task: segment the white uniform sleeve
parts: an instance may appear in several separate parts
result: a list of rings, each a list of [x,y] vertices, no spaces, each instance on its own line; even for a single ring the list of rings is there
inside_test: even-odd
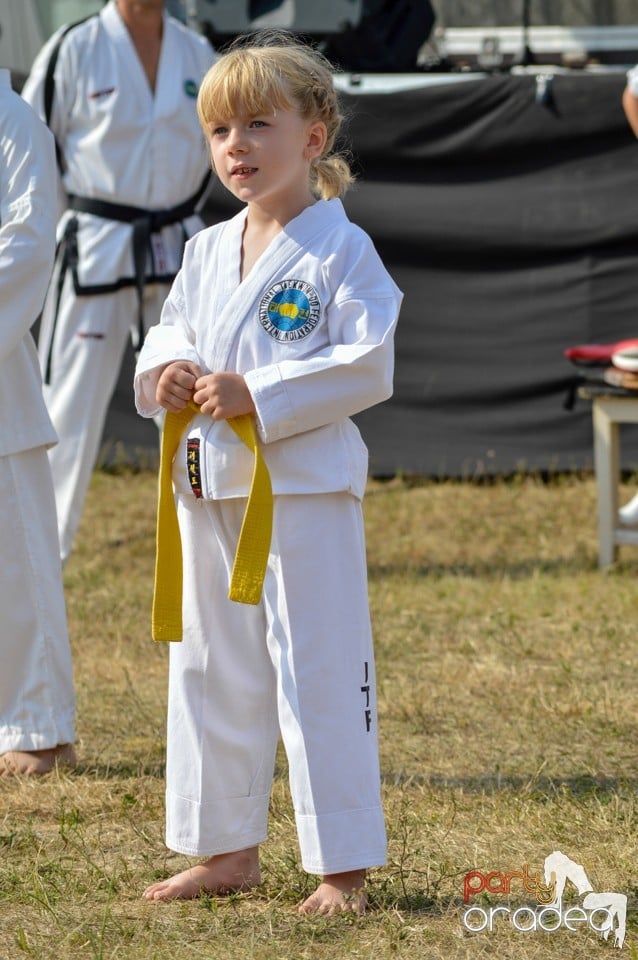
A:
[[[177,360],[187,360],[203,366],[195,346],[195,337],[192,329],[188,327],[185,320],[186,312],[181,283],[181,271],[176,278],[162,309],[161,322],[149,330],[137,361],[134,380],[135,402],[138,413],[145,417],[154,417],[162,410],[156,399],[157,383],[162,370],[166,365]]]
[[[0,361],[6,359],[17,347],[41,311],[52,270],[55,251],[55,161],[53,141],[49,132],[28,107],[16,95],[16,109],[2,119],[0,138],[1,167],[0,174],[0,300],[2,315],[0,327]]]
[[[70,114],[72,99],[75,92],[75,84],[71,84],[70,90],[64,79],[68,72],[63,70],[64,58],[68,58],[71,52],[67,50],[68,45],[64,45],[61,49],[54,76],[54,93],[49,126],[58,144],[63,147],[66,136],[66,127],[63,119]],[[21,92],[22,96],[44,122],[46,123],[44,97],[45,78],[51,56],[61,34],[65,28],[61,27],[46,43],[36,57]],[[66,208],[66,195],[57,161],[54,166],[55,174],[55,196],[56,202],[55,215],[58,220]]]
[[[394,365],[393,336],[402,296],[386,272],[375,251],[365,253],[354,267],[355,281],[344,282],[327,308],[330,346],[304,359],[283,361],[249,371],[245,378],[256,407],[259,430],[263,441],[267,443],[320,427],[353,415],[391,397]]]

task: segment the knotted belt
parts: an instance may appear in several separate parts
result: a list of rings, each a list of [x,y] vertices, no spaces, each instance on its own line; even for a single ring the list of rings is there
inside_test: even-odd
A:
[[[137,323],[133,335],[133,347],[136,352],[140,350],[144,339],[144,291],[146,280],[146,262],[150,246],[150,237],[167,226],[182,222],[182,237],[184,245],[187,237],[183,224],[184,220],[196,213],[207,188],[210,177],[208,172],[196,192],[185,201],[173,207],[155,210],[117,203],[97,198],[70,194],[67,198],[68,208],[76,212],[83,212],[108,220],[132,224],[132,251],[134,275],[133,279],[137,296]],[[44,382],[50,385],[53,352],[63,287],[67,272],[72,270],[75,295],[94,296],[114,293],[130,282],[120,280],[102,284],[80,284],[78,273],[79,252],[78,247],[78,219],[74,216],[68,219],[63,236],[57,246],[56,259],[59,263],[56,288],[56,302],[46,362],[44,366]],[[175,275],[171,273],[160,278],[162,283],[172,282]]]
[[[67,199],[68,207],[74,211],[87,213],[108,220],[132,224],[132,248],[135,283],[137,293],[138,311],[137,337],[133,349],[140,350],[144,337],[144,320],[143,303],[145,280],[146,261],[151,235],[160,232],[164,227],[181,222],[195,213],[208,185],[211,173],[207,173],[197,190],[191,197],[179,204],[169,208],[153,210],[109,201],[97,198],[70,194]],[[187,236],[184,232],[184,243]]]
[[[172,464],[182,436],[193,415],[199,411],[195,404],[191,403],[178,413],[167,411],[162,434],[160,456],[154,592],[152,614],[152,637],[158,641],[180,641],[182,637],[182,610],[183,566],[181,541],[172,485]],[[230,600],[256,605],[260,601],[272,534],[273,497],[269,473],[260,449],[252,416],[243,415],[226,421],[240,439],[254,453],[254,464],[250,490],[235,555],[228,596]]]

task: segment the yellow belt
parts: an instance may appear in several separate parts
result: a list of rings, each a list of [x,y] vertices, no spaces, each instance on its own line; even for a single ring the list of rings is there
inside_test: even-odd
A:
[[[183,571],[181,541],[175,505],[172,481],[172,464],[184,431],[198,408],[192,403],[178,413],[167,411],[161,438],[156,539],[156,557],[152,621],[152,636],[155,641],[180,641],[182,637],[182,605]],[[260,600],[271,540],[273,504],[270,477],[259,446],[252,416],[243,415],[226,421],[242,441],[254,453],[254,465],[250,491],[237,546],[228,596],[230,600],[257,605]]]

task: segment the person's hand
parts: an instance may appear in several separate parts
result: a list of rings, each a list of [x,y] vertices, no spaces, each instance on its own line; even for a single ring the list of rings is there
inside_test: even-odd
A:
[[[165,409],[172,412],[178,412],[185,408],[188,403],[192,398],[196,381],[201,377],[201,368],[196,364],[190,361],[180,360],[167,365],[160,375],[156,389],[156,401]]]
[[[200,407],[201,412],[209,415],[213,420],[223,420],[242,415],[255,412],[254,402],[242,375],[233,373],[211,373],[200,377],[196,382],[193,397],[194,402]]]

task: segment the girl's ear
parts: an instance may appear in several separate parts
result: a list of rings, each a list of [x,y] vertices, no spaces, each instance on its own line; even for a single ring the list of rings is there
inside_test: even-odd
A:
[[[308,128],[308,135],[304,155],[308,160],[316,159],[321,157],[325,148],[327,137],[327,129],[324,121],[316,120],[311,123]]]

